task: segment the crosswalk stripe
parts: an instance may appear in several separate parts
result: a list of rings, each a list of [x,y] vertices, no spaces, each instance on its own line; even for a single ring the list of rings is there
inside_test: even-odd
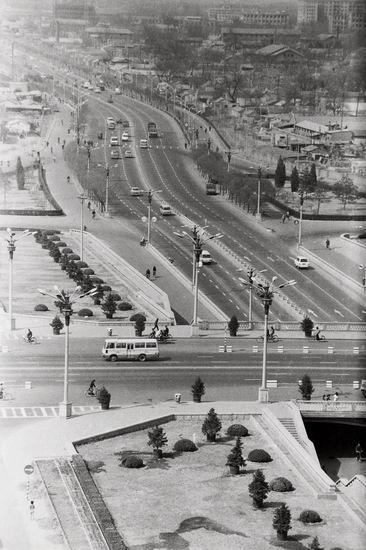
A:
[[[9,419],[12,418],[40,418],[57,417],[59,414],[59,409],[57,406],[53,407],[52,406],[46,407],[32,407],[28,406],[26,407],[0,407],[0,419],[3,418]],[[74,405],[73,408],[73,413],[78,414],[94,412],[98,412],[100,409],[100,405]]]

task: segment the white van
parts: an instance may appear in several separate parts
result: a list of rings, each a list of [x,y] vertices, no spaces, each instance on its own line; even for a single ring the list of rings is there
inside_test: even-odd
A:
[[[303,256],[297,256],[294,261],[295,265],[298,269],[305,269],[309,268],[309,259]]]
[[[212,262],[212,258],[210,254],[207,250],[202,250],[200,257],[200,262],[201,260],[202,264],[211,264]]]
[[[142,337],[138,338],[119,338],[110,338],[105,340],[102,351],[103,359],[114,362],[118,360],[136,360],[143,362],[149,359],[159,359],[159,349],[157,340],[153,338],[146,338]]]
[[[171,215],[172,214],[171,207],[169,205],[165,204],[161,204],[159,208],[160,214],[163,216]]]

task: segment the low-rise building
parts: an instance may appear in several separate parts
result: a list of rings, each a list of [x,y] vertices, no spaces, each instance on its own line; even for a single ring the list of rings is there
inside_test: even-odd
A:
[[[294,49],[282,44],[271,44],[256,51],[255,54],[260,57],[273,60],[277,62],[295,62],[303,60],[303,56],[301,53]]]

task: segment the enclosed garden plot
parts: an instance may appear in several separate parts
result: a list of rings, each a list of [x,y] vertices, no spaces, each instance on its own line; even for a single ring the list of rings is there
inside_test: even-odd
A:
[[[203,419],[178,420],[160,426],[168,441],[162,448],[163,457],[159,458],[149,444],[148,433],[152,428],[81,446],[77,449],[85,460],[127,546],[140,550],[189,548],[193,550],[237,549],[264,550],[278,546],[301,550],[309,547],[314,537],[318,536],[321,546],[327,549],[338,547],[349,550],[362,550],[363,538],[357,527],[336,501],[318,500],[306,484],[277,452],[268,439],[256,431],[250,417],[239,421],[248,428],[250,434],[240,439],[245,465],[241,465],[239,475],[229,474],[228,458],[238,439],[225,433],[233,422],[223,420],[216,442],[209,442],[201,430]],[[281,490],[270,490],[261,507],[255,506],[249,487],[258,468],[262,470],[266,482],[270,483],[275,478],[281,477],[291,481],[290,485],[281,481],[271,485]],[[292,518],[287,542],[278,540],[273,525],[274,511],[283,503],[288,505]],[[303,510],[313,510],[319,513],[321,521],[307,525],[298,519]],[[248,460],[249,452],[264,449],[272,460],[268,462],[253,462]],[[174,450],[175,442],[188,438],[198,449],[185,452]],[[142,459],[143,467],[140,461],[128,459],[131,455]],[[125,467],[128,461],[137,467]]]

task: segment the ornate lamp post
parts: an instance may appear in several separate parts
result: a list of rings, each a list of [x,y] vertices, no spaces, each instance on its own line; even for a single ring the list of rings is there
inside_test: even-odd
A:
[[[82,262],[83,260],[83,235],[84,231],[83,214],[83,210],[84,202],[87,198],[87,196],[83,194],[77,196],[80,201],[81,206],[80,231],[80,256]]]
[[[300,208],[299,225],[298,238],[297,251],[299,254],[300,245],[301,247],[302,233],[302,222],[303,212],[304,194],[304,190],[300,189],[298,192],[300,199]]]
[[[41,294],[52,297],[56,302],[56,303],[64,317],[65,321],[65,340],[64,363],[64,378],[63,401],[59,403],[59,416],[61,417],[68,418],[72,416],[72,404],[68,398],[68,381],[69,359],[69,331],[70,319],[73,313],[72,305],[85,296],[91,296],[97,291],[94,288],[83,294],[80,286],[77,287],[73,290],[69,291],[61,290],[56,286],[55,287],[57,294],[53,294],[41,289],[37,289]]]
[[[15,243],[25,237],[34,234],[28,230],[23,231],[16,239],[16,233],[9,228],[7,228],[8,235],[5,239],[7,243],[7,246],[9,254],[9,287],[8,304],[9,322],[9,326],[10,330],[15,330],[15,320],[13,317],[12,299],[13,297],[13,263],[14,253],[16,249]]]
[[[257,274],[265,272],[267,270],[261,270],[256,272],[254,268],[250,267],[248,270],[247,275],[247,280],[245,280],[239,277],[240,282],[244,285],[249,287],[249,323],[253,322],[252,321],[252,292],[253,288],[254,280]]]
[[[182,233],[176,232],[173,233],[180,238],[188,238],[193,244],[193,269],[192,280],[194,295],[194,300],[193,317],[192,326],[197,326],[198,324],[197,320],[198,316],[198,281],[199,267],[201,267],[200,260],[203,245],[210,240],[217,238],[222,238],[223,235],[219,233],[203,238],[202,234],[200,234],[200,229],[203,233],[205,228],[201,228],[195,225],[192,229],[192,236],[184,230]]]
[[[258,169],[258,178],[257,197],[257,206],[256,219],[261,222],[262,218],[260,210],[261,182],[262,170],[260,166]]]
[[[261,300],[264,308],[264,321],[263,344],[262,373],[262,378],[261,385],[259,389],[258,398],[258,402],[268,402],[269,396],[267,385],[267,377],[266,373],[267,361],[267,349],[268,327],[268,320],[269,310],[272,303],[273,295],[278,292],[279,289],[296,284],[297,281],[291,280],[274,287],[274,283],[277,278],[275,275],[270,283],[261,284],[253,280],[253,285],[257,294]]]

